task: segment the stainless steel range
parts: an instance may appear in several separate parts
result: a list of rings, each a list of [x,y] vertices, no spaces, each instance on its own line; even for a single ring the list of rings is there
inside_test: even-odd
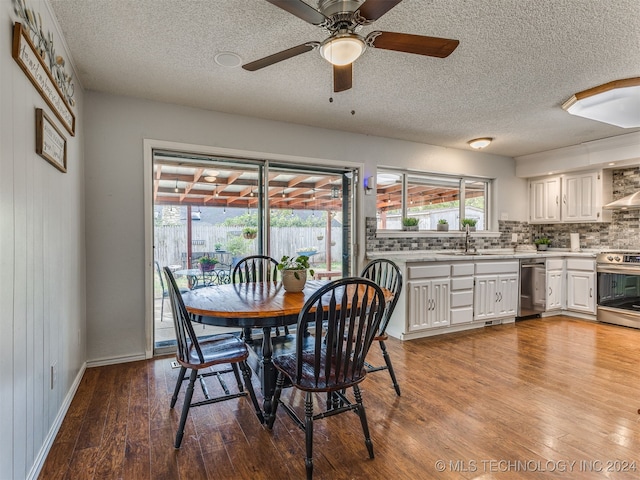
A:
[[[599,321],[631,327],[640,328],[640,252],[605,252],[598,255],[596,259],[597,265],[597,276],[598,298],[597,317]]]

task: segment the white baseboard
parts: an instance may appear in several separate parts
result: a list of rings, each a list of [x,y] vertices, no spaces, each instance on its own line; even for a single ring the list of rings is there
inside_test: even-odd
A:
[[[87,361],[87,368],[118,364],[123,363],[133,362],[147,359],[146,354],[137,354],[139,355],[134,355],[118,357],[110,357],[106,358]]]
[[[81,367],[63,402],[36,458],[27,476],[27,480],[36,480],[38,477],[48,454],[71,403],[76,393],[87,366],[86,361]]]

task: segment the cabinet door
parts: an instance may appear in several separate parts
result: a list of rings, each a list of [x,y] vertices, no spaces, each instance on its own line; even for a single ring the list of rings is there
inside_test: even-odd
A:
[[[498,295],[497,288],[498,280],[497,276],[477,276],[476,279],[474,291],[474,321],[479,321],[488,320],[496,317],[496,306]]]
[[[560,195],[561,181],[560,177],[549,177],[539,180],[532,180],[530,183],[530,223],[546,223],[559,221],[561,212],[560,203]]]
[[[496,315],[497,317],[514,316],[516,315],[518,302],[518,276],[517,275],[504,275],[498,277],[498,289]]]
[[[596,192],[598,180],[597,172],[591,172],[572,175],[567,175],[563,178],[562,189],[562,219],[565,221],[594,221],[598,219],[598,214]]]
[[[567,309],[593,314],[596,314],[595,287],[595,280],[596,276],[595,272],[575,271],[568,271],[567,286]]]
[[[408,282],[407,287],[408,309],[408,331],[414,331],[429,328],[429,314],[431,306],[431,291],[430,293],[431,282],[427,280],[422,281],[416,281]]]
[[[435,280],[431,282],[431,289],[432,307],[430,311],[430,326],[437,327],[449,326],[450,324],[449,279],[445,280]]]
[[[560,309],[563,307],[562,282],[562,270],[556,270],[547,272],[547,302],[546,309],[547,311]]]

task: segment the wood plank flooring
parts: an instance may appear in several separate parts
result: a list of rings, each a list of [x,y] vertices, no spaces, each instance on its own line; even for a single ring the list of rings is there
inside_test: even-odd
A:
[[[359,479],[382,478],[419,479],[537,479],[541,478],[610,479],[640,479],[640,330],[561,317],[551,317],[406,342],[390,339],[388,344],[403,395],[397,398],[386,371],[369,374],[362,387],[376,458],[369,460],[357,415],[345,414],[315,422],[314,439],[314,479]],[[182,399],[173,411],[168,407],[177,372],[170,367],[171,356],[147,361],[88,369],[42,470],[39,479],[130,479],[134,480],[259,479],[304,479],[304,435],[281,410],[272,432],[258,423],[247,397],[192,409],[181,450],[172,448]],[[377,344],[370,352],[372,363],[382,362]],[[303,396],[297,393],[295,400],[302,407]]]

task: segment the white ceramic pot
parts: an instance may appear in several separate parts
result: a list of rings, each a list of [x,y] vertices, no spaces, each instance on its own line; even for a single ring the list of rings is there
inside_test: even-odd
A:
[[[307,278],[307,269],[301,270],[282,270],[282,283],[284,288],[286,292],[294,293],[301,292],[305,285]]]
[[[437,229],[437,231],[448,231],[449,229],[449,225],[447,224],[442,224],[438,223],[437,225],[436,223]]]

